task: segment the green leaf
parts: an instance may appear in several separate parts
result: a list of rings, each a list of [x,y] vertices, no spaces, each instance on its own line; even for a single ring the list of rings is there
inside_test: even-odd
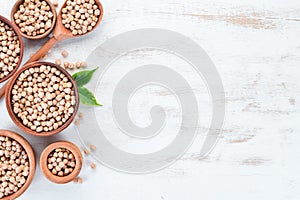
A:
[[[78,87],[79,87],[83,86],[89,82],[92,77],[94,73],[98,68],[98,67],[92,70],[86,70],[78,72],[72,75],[72,76],[76,83]]]
[[[78,87],[78,90],[80,99],[80,103],[91,106],[103,106],[99,103],[98,103],[93,93],[86,88],[84,87]]]

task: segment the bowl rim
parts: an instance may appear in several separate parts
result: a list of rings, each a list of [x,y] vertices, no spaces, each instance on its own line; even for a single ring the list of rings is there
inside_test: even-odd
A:
[[[41,154],[40,159],[40,168],[46,178],[51,181],[58,184],[64,184],[74,180],[78,175],[80,173],[82,166],[83,159],[82,154],[79,148],[74,144],[68,141],[63,140],[52,143],[45,148]],[[76,162],[74,170],[69,175],[61,177],[52,174],[48,168],[47,162],[48,156],[53,150],[57,149],[58,148],[64,148],[70,150],[73,154],[75,158],[75,162]]]
[[[17,71],[14,75],[10,80],[6,89],[6,94],[5,98],[7,111],[8,111],[9,115],[15,124],[26,133],[36,136],[49,136],[57,134],[61,132],[69,126],[75,118],[79,107],[79,94],[77,85],[75,81],[69,73],[64,69],[60,66],[54,63],[50,62],[41,61],[37,61],[37,62],[28,63],[21,68],[21,70]],[[52,67],[55,67],[61,71],[64,75],[68,77],[74,88],[74,93],[76,101],[74,107],[73,105],[74,110],[73,114],[70,117],[63,125],[54,130],[47,132],[43,132],[37,133],[36,131],[32,130],[23,124],[21,121],[13,112],[11,101],[11,96],[12,88],[16,80],[22,72],[23,72],[28,69],[34,67],[38,67],[42,65],[48,65]]]
[[[22,36],[17,26],[12,23],[11,21],[4,17],[5,16],[0,15],[0,21],[4,22],[6,24],[13,29],[18,38],[18,39],[20,43],[20,49],[19,60],[16,66],[17,67],[14,67],[13,71],[12,71],[5,77],[1,79],[0,78],[0,83],[1,83],[7,80],[13,76],[18,69],[22,62],[24,51],[24,45],[23,41]]]
[[[53,14],[53,22],[51,26],[45,33],[38,35],[34,36],[30,36],[22,32],[21,32],[20,28],[15,22],[14,15],[16,11],[17,11],[20,4],[24,2],[24,0],[20,0],[16,1],[11,10],[11,19],[12,23],[16,26],[22,36],[28,39],[36,40],[44,38],[48,36],[53,30],[56,24],[57,18],[57,14],[55,6],[54,6],[50,0],[45,0],[50,7],[51,10]]]
[[[10,195],[3,198],[4,199],[14,199],[18,197],[24,193],[27,189],[31,183],[34,177],[36,169],[36,162],[34,150],[30,144],[24,137],[17,133],[9,130],[6,130],[0,129],[0,136],[10,137],[11,138],[17,141],[23,148],[26,152],[28,156],[29,162],[29,169],[30,171],[25,183],[18,191]]]

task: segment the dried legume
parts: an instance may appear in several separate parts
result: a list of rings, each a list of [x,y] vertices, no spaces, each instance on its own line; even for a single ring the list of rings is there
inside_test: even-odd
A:
[[[9,137],[0,136],[0,175],[1,173],[0,180],[0,198],[6,197],[11,195],[19,190],[25,183],[30,173],[29,160],[27,153],[24,149],[18,142],[13,139]]]
[[[14,30],[4,22],[0,21],[0,80],[5,78],[6,77],[17,67],[20,57],[20,53],[21,49],[20,45],[20,41],[17,36]]]

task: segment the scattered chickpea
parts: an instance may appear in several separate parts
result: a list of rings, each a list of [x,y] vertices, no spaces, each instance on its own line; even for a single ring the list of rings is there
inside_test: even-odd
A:
[[[5,23],[1,21],[0,22],[0,80],[3,79],[9,75],[17,66],[19,62],[20,58],[20,51],[21,45],[20,47],[20,42],[14,30]]]
[[[19,143],[13,139],[8,137],[0,136],[0,175],[1,173],[0,181],[1,185],[0,190],[0,198],[4,198],[11,195],[19,190],[25,183],[29,175],[30,170],[29,165],[29,159],[27,153]]]
[[[78,115],[78,117],[82,119],[83,117],[83,113],[81,111]]]
[[[57,129],[65,123],[74,113],[74,108],[76,101],[74,89],[70,80],[60,71],[55,67],[43,65],[37,67],[33,67],[23,71],[17,79],[12,88],[12,100],[11,102],[14,114],[18,117],[23,124],[29,128],[39,133],[46,132]]]
[[[69,66],[69,62],[66,61],[63,63],[63,66],[66,70]]]
[[[83,68],[87,67],[87,66],[86,62],[81,62],[81,68]]]
[[[78,67],[78,70],[81,66],[81,62],[79,61],[77,61],[75,65],[77,69]]]
[[[98,166],[94,163],[92,163],[91,166],[92,169],[94,169]]]
[[[81,184],[83,181],[83,179],[79,177],[76,177],[73,181],[75,182],[73,183],[77,183]]]
[[[84,68],[87,66],[85,62],[79,61],[78,61],[74,63],[68,62],[68,66],[66,66],[66,68],[71,69],[73,69],[75,66],[77,69]]]
[[[52,26],[54,22],[53,20],[54,18],[54,14],[52,11],[50,6],[46,1],[42,0],[25,0],[19,6],[18,10],[14,13],[13,17],[15,22],[19,28],[21,32],[29,36],[34,36],[41,35],[48,31]]]
[[[57,0],[53,0],[53,2],[52,2],[54,6],[54,7],[58,7],[58,1]]]
[[[49,171],[51,171],[51,173],[57,176],[66,176],[72,173],[75,168],[76,164],[76,161],[74,156],[72,152],[67,149],[63,148],[58,148],[54,150],[48,155],[47,163]],[[55,169],[54,167],[55,165]]]
[[[68,52],[65,50],[64,49],[61,53],[64,58],[66,58],[68,56]]]
[[[61,65],[61,60],[60,59],[56,59],[55,62],[57,65]]]
[[[79,126],[80,124],[79,120],[75,120],[75,122],[74,122],[76,126]]]
[[[90,147],[91,150],[94,151],[96,150],[96,146],[91,144]]]
[[[84,154],[89,155],[90,151],[89,153],[88,149],[85,148],[84,150]]]
[[[69,63],[68,68],[70,69],[74,69],[74,64],[73,63]]]
[[[66,3],[66,7],[62,8],[62,22],[65,27],[71,31],[73,35],[81,35],[86,33],[92,30],[96,25],[101,14],[101,12],[98,6],[94,0],[85,1],[81,0],[71,1],[73,0],[67,0]]]

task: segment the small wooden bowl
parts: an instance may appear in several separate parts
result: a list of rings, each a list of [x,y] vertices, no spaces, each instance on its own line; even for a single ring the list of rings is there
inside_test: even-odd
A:
[[[57,18],[57,15],[56,10],[54,6],[50,0],[43,0],[46,1],[48,5],[49,5],[51,10],[53,14],[53,21],[51,27],[45,33],[34,36],[30,36],[24,33],[19,30],[20,34],[24,37],[30,39],[37,40],[43,38],[47,36],[51,33],[55,26]],[[23,0],[18,0],[14,5],[11,11],[11,20],[14,25],[19,29],[20,29],[18,25],[15,22],[14,15],[17,11],[20,5],[21,4],[25,1]]]
[[[103,18],[104,12],[103,6],[99,0],[95,0],[95,2],[97,5],[100,11],[100,15],[96,24],[93,28],[92,30],[80,35],[73,35],[71,30],[67,29],[62,23],[62,9],[66,7],[67,1],[65,1],[61,8],[57,17],[56,27],[55,28],[53,32],[54,37],[59,41],[65,40],[66,39],[73,38],[85,35],[91,32],[92,31],[99,25]]]
[[[4,200],[9,200],[14,199],[18,197],[24,193],[31,183],[35,173],[36,169],[36,163],[35,154],[31,146],[28,142],[28,141],[18,134],[14,132],[7,130],[0,130],[0,136],[10,137],[11,138],[16,141],[23,147],[27,154],[28,155],[30,172],[24,185],[16,192],[6,197],[2,198]]]
[[[2,79],[0,79],[0,83],[5,81],[7,80],[16,72],[20,65],[22,61],[24,50],[24,44],[22,39],[22,35],[21,35],[19,30],[18,27],[11,22],[7,19],[4,17],[0,15],[0,21],[4,22],[6,24],[13,29],[17,36],[19,41],[20,41],[20,49],[19,62],[18,62],[16,67],[10,72],[8,76],[7,76]]]
[[[62,184],[64,184],[74,180],[78,175],[79,174],[82,167],[82,155],[80,149],[74,144],[70,142],[66,141],[59,141],[51,144],[45,148],[41,155],[40,160],[40,168],[47,179],[55,183]],[[74,170],[69,175],[61,177],[59,176],[53,175],[51,172],[48,168],[48,157],[51,152],[58,148],[64,148],[70,150],[73,154],[74,155],[76,164]]]
[[[25,132],[32,135],[37,136],[50,136],[59,133],[69,126],[71,124],[75,117],[78,110],[79,104],[79,96],[78,89],[76,83],[70,74],[64,69],[58,65],[54,64],[55,63],[39,61],[37,62],[29,63],[25,65],[18,71],[15,74],[8,83],[8,85],[6,89],[6,106],[9,114],[14,123],[21,129]],[[48,65],[52,67],[56,67],[59,70],[69,79],[72,84],[74,88],[74,93],[76,100],[76,101],[73,114],[63,125],[56,129],[48,132],[41,132],[39,133],[33,130],[32,130],[23,124],[19,118],[14,114],[11,102],[12,98],[12,92],[13,86],[15,82],[21,73],[28,69],[34,67],[38,67],[42,65]]]

